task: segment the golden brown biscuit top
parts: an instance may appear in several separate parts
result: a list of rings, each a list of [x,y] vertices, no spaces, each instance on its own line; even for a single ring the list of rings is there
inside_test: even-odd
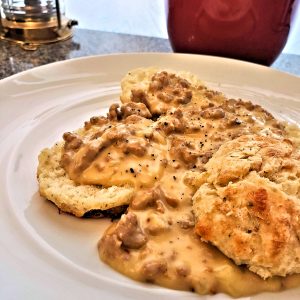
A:
[[[206,172],[201,175],[202,182],[198,183],[200,187],[193,197],[193,206],[197,221],[195,229],[203,240],[212,242],[224,253],[238,264],[247,264],[251,270],[257,273],[264,278],[276,275],[284,276],[291,273],[298,273],[300,269],[300,243],[298,238],[300,234],[300,224],[298,220],[300,212],[300,172],[299,153],[289,140],[278,140],[273,138],[254,135],[247,135],[238,138],[223,145],[206,165]]]

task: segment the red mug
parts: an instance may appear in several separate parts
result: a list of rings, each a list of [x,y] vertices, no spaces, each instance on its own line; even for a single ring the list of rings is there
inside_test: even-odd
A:
[[[168,0],[168,33],[172,48],[176,52],[192,53],[214,55],[234,58],[259,63],[265,65],[271,65],[281,52],[286,43],[289,34],[291,14],[295,0]]]

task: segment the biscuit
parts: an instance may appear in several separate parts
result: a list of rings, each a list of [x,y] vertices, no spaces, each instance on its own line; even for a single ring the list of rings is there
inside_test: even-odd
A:
[[[300,173],[299,154],[289,140],[277,140],[273,138],[254,135],[240,137],[221,146],[206,165],[206,172],[200,176],[188,177],[190,183],[201,185],[193,197],[193,209],[196,219],[195,232],[200,235],[203,241],[209,242],[216,246],[227,256],[233,260],[239,265],[244,264],[248,265],[249,269],[259,275],[264,279],[276,275],[284,276],[294,273],[300,273],[300,224],[298,220],[300,212]]]
[[[122,80],[121,83],[122,92],[120,96],[121,103],[136,102],[141,102],[145,104],[153,115],[158,115],[165,114],[170,108],[174,108],[191,102],[196,98],[202,105],[208,103],[207,98],[202,93],[206,88],[200,80],[194,75],[188,72],[177,72],[170,70],[161,70],[155,67],[141,68],[135,69],[127,73]]]
[[[39,163],[37,172],[37,176],[39,184],[39,189],[40,195],[51,201],[62,211],[73,214],[78,217],[82,217],[87,213],[93,211],[107,211],[113,208],[129,204],[134,192],[132,188],[112,186],[108,188],[104,188],[94,185],[76,185],[76,183],[69,178],[65,171],[61,166],[61,155],[63,146],[63,142],[54,145],[52,148],[47,148],[42,151],[39,156]]]

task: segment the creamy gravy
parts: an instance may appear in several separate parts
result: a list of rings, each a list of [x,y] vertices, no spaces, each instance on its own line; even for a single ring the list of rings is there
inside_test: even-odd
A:
[[[109,227],[99,243],[99,251],[101,259],[118,271],[136,280],[154,283],[174,289],[195,291],[200,294],[212,294],[223,292],[235,296],[244,296],[264,291],[277,291],[300,284],[300,276],[296,275],[285,278],[275,278],[264,280],[249,271],[244,267],[239,267],[215,248],[203,242],[193,233],[194,219],[192,211],[192,196],[195,191],[184,183],[186,172],[194,169],[200,172],[205,168],[205,164],[222,143],[244,134],[255,133],[284,137],[285,133],[282,126],[268,113],[258,106],[239,100],[228,100],[218,93],[195,87],[191,87],[184,83],[183,93],[185,102],[177,103],[176,109],[172,103],[163,105],[163,114],[157,120],[151,115],[159,113],[163,97],[157,98],[151,103],[133,103],[125,104],[120,111],[116,105],[112,106],[107,118],[93,118],[85,124],[87,128],[94,126],[95,130],[92,135],[80,136],[69,133],[65,134],[65,146],[62,162],[71,179],[80,184],[94,184],[104,186],[130,186],[135,189],[135,195],[126,213],[116,222]]]
[[[200,241],[199,237],[194,234],[193,229],[189,223],[192,219],[190,202],[187,197],[176,209],[166,208],[164,213],[160,213],[154,208],[149,208],[145,210],[135,210],[130,207],[129,212],[134,213],[139,221],[139,225],[147,234],[148,241],[141,249],[131,249],[127,247],[123,247],[121,242],[116,236],[116,222],[109,228],[99,243],[99,252],[102,260],[118,271],[135,280],[153,283],[174,289],[191,291],[201,294],[227,293],[235,297],[241,297],[265,291],[278,291],[300,285],[300,275],[295,275],[284,278],[275,278],[264,280],[244,267],[239,267],[214,247]]]

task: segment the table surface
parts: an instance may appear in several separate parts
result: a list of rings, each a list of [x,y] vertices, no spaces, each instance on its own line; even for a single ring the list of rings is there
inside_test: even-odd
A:
[[[140,52],[172,52],[169,40],[165,39],[115,33],[106,32],[82,29],[75,29],[73,38],[63,42],[40,46],[36,51],[26,51],[22,49],[16,44],[5,41],[0,41],[0,79],[4,78],[28,69],[53,62],[79,57],[101,54]],[[271,67],[289,73],[300,76],[300,55],[281,54]]]

